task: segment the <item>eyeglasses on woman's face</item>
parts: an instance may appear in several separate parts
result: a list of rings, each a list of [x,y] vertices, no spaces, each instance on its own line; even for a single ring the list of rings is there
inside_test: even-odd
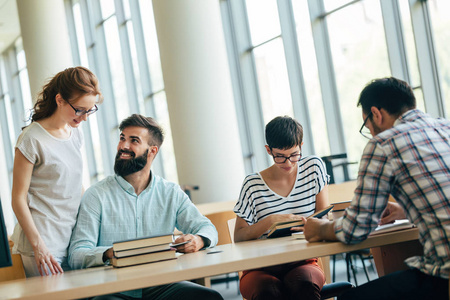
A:
[[[289,160],[291,162],[296,162],[300,161],[302,156],[301,152],[297,154],[293,154],[287,157],[283,155],[276,154],[275,156],[272,151],[271,149],[271,154],[275,163],[278,164],[282,164],[286,162],[286,160]]]
[[[75,111],[75,115],[78,116],[82,116],[86,114],[89,116],[90,115],[96,112],[98,109],[97,105],[94,105],[94,107],[88,110],[84,110],[75,108],[71,103],[64,99],[72,108]]]

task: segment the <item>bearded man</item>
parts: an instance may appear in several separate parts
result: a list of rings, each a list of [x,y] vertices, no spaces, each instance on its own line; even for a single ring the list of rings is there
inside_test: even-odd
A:
[[[218,239],[217,231],[210,221],[201,214],[177,184],[169,182],[151,172],[151,166],[161,146],[164,136],[161,128],[154,119],[134,114],[121,122],[119,128],[121,132],[114,168],[116,174],[108,177],[90,187],[83,196],[78,216],[69,247],[69,264],[74,269],[85,268],[107,264],[113,256],[112,243],[117,241],[156,235],[172,234],[175,227],[184,233],[173,242],[177,243],[190,241],[178,247],[176,251],[186,253],[195,252],[203,248],[216,246]],[[179,282],[171,284],[129,291],[118,294],[100,296],[93,299],[222,299],[221,295],[214,290],[189,282]]]

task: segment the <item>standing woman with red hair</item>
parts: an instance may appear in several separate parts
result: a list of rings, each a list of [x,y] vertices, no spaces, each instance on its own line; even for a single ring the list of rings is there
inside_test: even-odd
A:
[[[83,67],[67,68],[56,75],[44,86],[34,107],[31,124],[24,128],[16,143],[13,174],[12,207],[18,220],[12,238],[14,242],[14,251],[21,254],[25,271],[27,277],[62,273],[64,269],[68,269],[67,258],[67,250],[73,228],[75,224],[83,189],[82,184],[83,165],[81,151],[83,140],[82,131],[78,128],[82,121],[86,121],[89,115],[97,111],[97,104],[101,103],[102,97],[96,76],[89,70]]]

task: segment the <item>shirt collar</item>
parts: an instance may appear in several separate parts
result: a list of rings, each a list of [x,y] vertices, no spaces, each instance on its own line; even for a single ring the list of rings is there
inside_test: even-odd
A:
[[[131,195],[136,195],[135,192],[134,188],[129,182],[125,180],[122,176],[115,174],[114,176],[117,182],[122,189],[126,192]],[[154,181],[154,179],[153,181],[154,176],[151,170],[150,173],[150,181],[148,185],[143,192],[145,192],[150,189]]]
[[[425,113],[418,109],[413,109],[406,112],[397,119],[395,120],[394,125],[395,126],[396,126],[402,123],[411,122],[419,118],[423,117],[423,116]]]

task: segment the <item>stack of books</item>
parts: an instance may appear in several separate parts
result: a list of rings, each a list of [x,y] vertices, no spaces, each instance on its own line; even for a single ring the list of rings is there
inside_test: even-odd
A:
[[[134,239],[119,241],[113,243],[114,256],[111,261],[112,265],[115,267],[123,267],[154,262],[165,260],[176,259],[176,252],[173,244],[172,243],[172,234],[168,235],[163,235],[146,237]]]

